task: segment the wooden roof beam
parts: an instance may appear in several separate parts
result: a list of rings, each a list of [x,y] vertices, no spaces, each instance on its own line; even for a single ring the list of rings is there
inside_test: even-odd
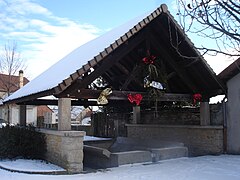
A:
[[[137,74],[138,74],[140,70],[140,66],[138,65],[135,67],[134,68],[131,73],[130,73],[128,77],[120,89],[121,90],[126,90],[128,86],[131,82],[131,81],[135,79]]]
[[[56,97],[61,97],[62,95],[61,96],[62,93],[66,94],[70,94],[72,90],[82,88],[86,88],[90,83],[103,74],[104,74],[104,72],[109,70],[112,67],[119,61],[130,52],[135,48],[144,40],[144,36],[143,36],[140,34],[137,35],[139,36],[132,37],[132,38],[128,40],[128,42],[123,44],[116,49],[116,51],[114,51],[103,59],[102,62],[101,66],[100,66],[88,75],[81,80],[81,83],[73,83],[76,85],[71,85],[64,91],[57,94],[56,93]]]
[[[174,69],[177,74],[189,89],[190,89],[194,92],[198,92],[198,90],[194,84],[187,75],[181,67],[173,60],[171,56],[167,53],[165,53],[169,51],[165,48],[165,46],[160,43],[154,38],[152,34],[149,34],[149,36],[151,39],[151,43],[153,43],[153,47],[155,50],[161,54],[164,54],[161,56],[166,57],[162,59],[167,63]]]
[[[100,90],[83,89],[79,89],[80,90],[76,90],[74,93],[70,94],[72,95],[72,98],[79,99],[97,99],[102,91]],[[149,101],[149,99],[146,92],[127,91],[117,91],[113,90],[111,94],[107,97],[109,101],[110,100],[128,100],[127,94],[137,94],[139,93],[143,95],[143,101]],[[191,102],[192,100],[192,95],[188,94],[177,94],[167,93],[163,93],[163,95],[158,97],[156,100],[159,101],[184,101]]]

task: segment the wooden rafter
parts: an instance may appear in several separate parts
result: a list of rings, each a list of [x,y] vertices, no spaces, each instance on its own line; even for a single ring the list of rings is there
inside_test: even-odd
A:
[[[84,88],[85,88],[92,82],[97,78],[103,74],[111,68],[119,61],[136,47],[144,40],[144,36],[141,35],[141,33],[131,39],[129,39],[128,43],[126,43],[122,45],[115,51],[110,54],[111,55],[106,56],[101,65],[102,66],[100,66],[87,76],[75,82],[77,82],[78,83],[73,83],[70,87],[65,90],[66,91],[55,95],[57,97],[65,96],[61,94],[71,94],[71,91],[75,89]]]
[[[131,72],[126,80],[120,89],[121,90],[126,90],[128,86],[131,82],[131,81],[135,79],[137,74],[138,74],[140,70],[140,66],[138,65],[136,66],[134,67],[136,68],[133,68],[132,72]]]
[[[10,99],[7,103],[11,104],[12,103],[17,103],[21,102],[30,101],[38,98],[41,97],[53,95],[55,91],[53,90],[55,89],[51,89],[37,93],[33,94],[23,97],[18,98],[11,100]]]
[[[80,89],[73,92],[72,93],[70,97],[78,99],[97,99],[102,91],[100,90],[82,89]],[[139,93],[143,95],[143,101],[150,101],[146,92],[128,91],[119,91],[113,90],[112,95],[111,93],[108,97],[108,100],[128,100],[127,94],[137,94]],[[192,95],[188,94],[177,94],[167,93],[163,93],[162,96],[160,96],[154,100],[161,101],[185,101],[189,102],[192,101]]]
[[[177,74],[188,88],[192,90],[194,92],[198,92],[198,90],[195,85],[189,77],[185,72],[184,69],[179,66],[168,53],[165,52],[168,52],[166,48],[166,46],[162,45],[166,43],[159,43],[157,39],[152,36],[152,34],[149,34],[149,38],[151,39],[151,43],[153,44],[153,48],[161,54],[162,54],[163,60],[173,68]]]
[[[120,70],[120,71],[124,73],[122,74],[128,75],[129,74],[129,70],[126,68],[124,67],[126,66],[124,66],[118,62],[117,61],[116,65]]]

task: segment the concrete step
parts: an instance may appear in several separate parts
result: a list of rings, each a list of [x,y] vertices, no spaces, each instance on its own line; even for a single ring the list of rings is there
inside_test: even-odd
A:
[[[150,149],[152,158],[152,162],[156,162],[162,160],[178,158],[183,157],[187,157],[188,155],[188,148],[183,146],[181,147],[170,147],[160,148],[156,148]]]

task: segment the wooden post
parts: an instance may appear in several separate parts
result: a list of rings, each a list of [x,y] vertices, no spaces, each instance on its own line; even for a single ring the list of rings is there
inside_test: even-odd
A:
[[[59,98],[58,101],[58,130],[61,131],[67,131],[71,130],[71,98]]]
[[[209,102],[200,102],[200,125],[202,126],[206,126],[210,125],[210,109]]]
[[[26,105],[20,105],[19,108],[19,122],[20,126],[26,126],[26,113],[27,115],[26,111],[27,111]]]
[[[136,124],[140,123],[140,106],[133,106],[133,124]]]
[[[119,135],[119,120],[117,119],[115,120],[114,121],[114,137],[118,137]]]

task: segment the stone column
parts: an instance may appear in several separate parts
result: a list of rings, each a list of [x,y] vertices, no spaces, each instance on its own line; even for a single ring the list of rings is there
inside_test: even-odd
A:
[[[200,125],[202,126],[206,126],[210,125],[210,109],[209,102],[200,102]]]
[[[61,131],[67,131],[71,130],[71,98],[59,98],[58,101],[58,130]]]
[[[133,106],[133,124],[136,124],[140,123],[140,106]]]
[[[19,108],[19,122],[20,126],[26,126],[27,109],[26,105],[20,105]],[[19,86],[21,89],[24,85],[24,79],[23,72],[21,69],[19,72]]]
[[[27,111],[26,113],[27,109],[26,105],[20,105],[19,108],[19,125],[22,126],[26,126],[26,121]]]

